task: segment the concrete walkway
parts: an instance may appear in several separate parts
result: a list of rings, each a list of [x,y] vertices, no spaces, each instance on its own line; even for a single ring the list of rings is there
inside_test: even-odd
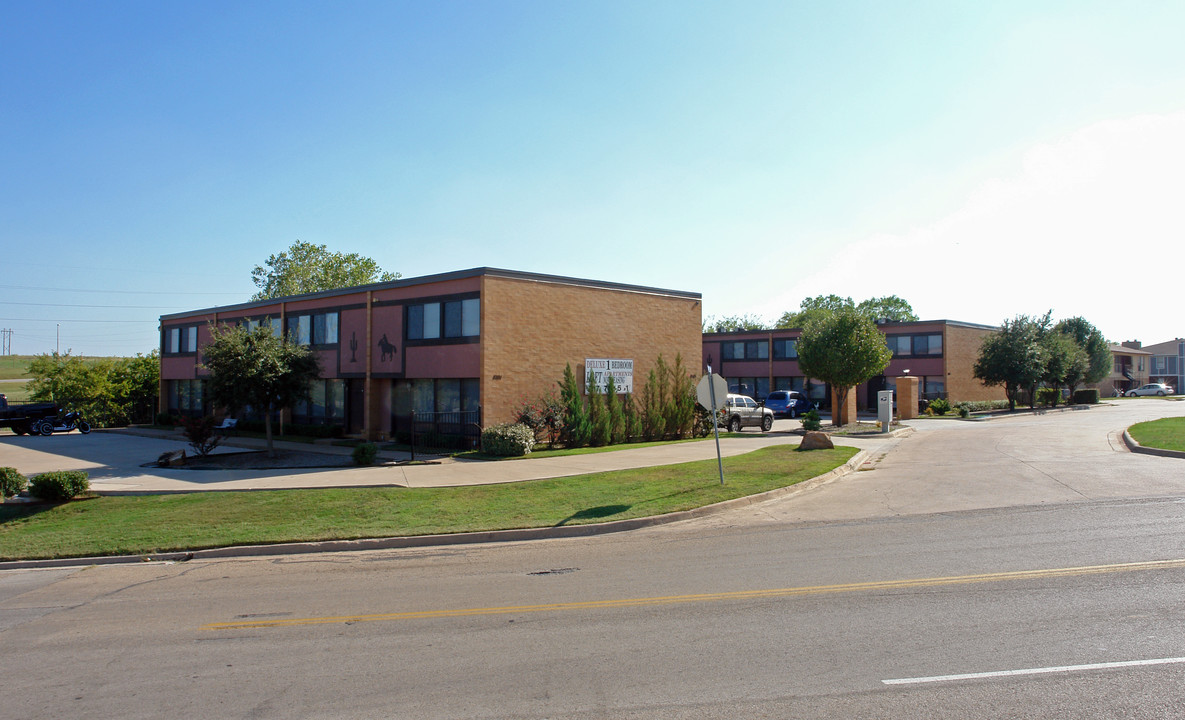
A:
[[[208,470],[144,467],[164,452],[187,448],[187,441],[178,434],[114,430],[81,435],[74,433],[41,437],[0,435],[0,465],[15,467],[26,476],[53,470],[87,470],[93,491],[109,495],[175,492],[382,486],[415,487],[440,487],[517,482],[614,470],[656,466],[715,458],[715,442],[707,440],[560,457],[496,461],[436,459],[430,464],[365,467],[265,470]],[[780,421],[771,434],[745,431],[746,437],[721,439],[721,455],[733,456],[767,446],[782,444],[797,445],[802,437],[787,431],[800,425],[797,421]],[[295,443],[277,443],[277,448],[348,456],[353,448]],[[235,438],[232,445],[223,445],[215,451],[221,453],[261,448],[263,440]],[[836,438],[837,443],[862,448],[883,446],[889,439]],[[380,459],[390,461],[407,460],[407,453],[382,452]]]

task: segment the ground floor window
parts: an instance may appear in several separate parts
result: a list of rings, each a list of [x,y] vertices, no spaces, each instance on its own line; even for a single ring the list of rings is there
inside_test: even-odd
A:
[[[171,414],[193,416],[199,416],[203,414],[205,406],[205,380],[168,380],[166,383],[167,411]]]
[[[345,381],[341,379],[318,379],[311,384],[309,400],[297,402],[292,409],[293,422],[298,424],[317,425],[344,425],[346,418]]]
[[[774,378],[774,390],[786,390],[798,392],[804,395],[807,399],[816,404],[829,404],[829,399],[827,395],[827,387],[825,383],[800,376],[779,376]]]
[[[740,394],[752,397],[755,399],[763,400],[770,392],[770,383],[768,377],[735,377],[727,379],[730,393]]]
[[[480,383],[477,378],[457,379],[415,379],[395,380],[392,385],[392,433],[398,442],[410,442],[414,431],[417,445],[467,449],[475,446],[481,430]]]
[[[922,398],[927,401],[946,397],[945,384],[943,376],[927,376],[919,378],[919,389],[922,394]]]

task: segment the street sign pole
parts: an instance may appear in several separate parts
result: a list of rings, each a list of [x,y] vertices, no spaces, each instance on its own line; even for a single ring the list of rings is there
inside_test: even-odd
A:
[[[716,380],[719,376],[713,376],[711,366],[707,365],[708,374],[700,381],[701,387],[697,388],[697,393],[700,397],[701,403],[705,399],[709,400],[707,404],[711,415],[717,455],[720,484],[724,485],[724,479],[722,465],[722,460],[719,441],[719,432],[717,418],[717,412],[718,406],[716,388]],[[707,386],[707,398],[703,397],[703,385]]]

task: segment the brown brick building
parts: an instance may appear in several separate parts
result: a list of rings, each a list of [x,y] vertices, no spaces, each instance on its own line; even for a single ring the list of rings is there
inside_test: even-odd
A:
[[[611,361],[618,381],[642,384],[660,354],[670,363],[679,355],[695,373],[695,357],[701,346],[701,295],[693,293],[478,267],[470,270],[162,316],[160,411],[179,414],[210,413],[199,355],[214,324],[270,325],[277,334],[284,332],[312,349],[321,362],[322,375],[307,403],[302,403],[284,418],[291,423],[341,425],[346,432],[377,439],[390,437],[405,428],[414,409],[418,418],[433,415],[451,425],[486,426],[511,420],[517,406],[555,388],[567,364],[583,380],[588,360]]]
[[[941,397],[951,401],[1004,400],[1003,388],[985,386],[973,377],[972,369],[984,337],[998,329],[990,326],[946,320],[914,322],[886,322],[878,325],[894,357],[882,373],[854,390],[859,409],[875,408],[877,391],[896,388],[896,377],[907,376],[919,378],[918,397],[929,400]],[[826,406],[830,401],[826,386],[803,376],[798,366],[796,345],[801,329],[705,333],[702,345],[702,362],[727,379],[731,391],[762,399],[772,390],[795,390]]]

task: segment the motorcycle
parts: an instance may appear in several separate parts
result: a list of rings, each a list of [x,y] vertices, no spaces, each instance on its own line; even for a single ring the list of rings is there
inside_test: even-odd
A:
[[[83,434],[91,433],[91,425],[81,417],[80,413],[72,411],[56,417],[43,419],[34,430],[44,436],[57,432],[69,432],[76,429]]]

